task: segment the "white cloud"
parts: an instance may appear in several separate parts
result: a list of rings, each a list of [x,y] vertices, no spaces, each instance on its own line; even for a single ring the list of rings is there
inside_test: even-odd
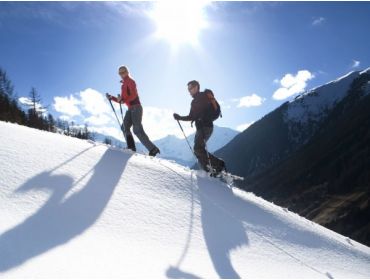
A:
[[[179,127],[177,121],[173,117],[173,110],[170,109],[153,107],[147,106],[149,107],[144,107],[143,112],[144,110],[143,117],[143,123],[144,129],[147,133],[150,139],[155,140],[162,138],[168,135],[174,135],[181,138],[184,138],[183,134]],[[180,122],[187,136],[192,133],[196,130],[190,126],[190,122]]]
[[[301,70],[294,76],[291,74],[286,74],[280,81],[280,83],[281,87],[273,93],[273,98],[276,100],[282,100],[299,93],[302,93],[305,89],[307,85],[307,81],[312,79],[316,76],[307,70]]]
[[[114,116],[112,115],[112,111],[106,100],[105,95],[91,88],[88,88],[84,90],[66,97],[62,97],[58,96],[54,97],[54,103],[53,105],[55,110],[63,115],[59,118],[66,120],[71,120],[72,117],[78,116],[83,119],[83,122],[94,126],[99,126],[106,125],[112,120],[114,120]]]
[[[33,103],[31,99],[27,97],[21,97],[18,99],[20,103],[27,106],[28,107],[34,106],[33,105]],[[35,105],[37,113],[38,112],[44,114],[47,112],[46,108],[43,107],[40,103],[36,103]]]
[[[54,97],[54,102],[53,106],[56,111],[65,115],[72,117],[81,115],[81,112],[78,106],[81,102],[72,95],[68,96],[70,97],[60,97],[58,96]]]
[[[266,99],[259,96],[253,93],[252,95],[241,97],[243,98],[238,99],[234,99],[236,102],[236,100],[240,103],[236,106],[239,108],[242,107],[246,107],[261,106],[262,104]]]
[[[222,100],[218,100],[218,102],[221,107],[221,111],[225,109],[231,109],[231,105],[226,103],[226,102]],[[236,101],[237,100],[239,99],[232,99]]]
[[[312,24],[313,26],[317,26],[323,24],[326,20],[326,18],[322,17],[317,17],[313,19]]]
[[[238,131],[243,132],[245,130],[255,122],[252,122],[254,121],[238,125],[236,128]]]
[[[93,89],[89,88],[66,97],[55,97],[53,105],[57,112],[62,114],[61,118],[70,121],[73,117],[78,116],[78,120],[74,118],[76,122],[87,123],[90,130],[94,131],[122,139],[122,133],[119,128],[117,121],[108,102],[103,94]],[[143,108],[143,119],[142,123],[145,130],[151,140],[156,140],[170,135],[174,135],[181,138],[185,137],[173,117],[173,110],[165,108],[160,108],[148,106]],[[181,122],[187,136],[195,132],[195,128],[190,126],[190,122]],[[120,122],[122,122],[118,104],[113,102],[115,108]],[[124,115],[127,109],[126,106],[124,106]],[[178,112],[184,115],[189,112]]]
[[[352,68],[356,68],[360,66],[360,61],[356,60],[351,61],[354,62],[352,64]]]
[[[62,115],[58,118],[64,121],[70,121],[71,119],[71,117],[67,115]]]
[[[111,118],[104,114],[102,114],[100,115],[94,116],[94,115],[87,118],[85,118],[85,122],[89,125],[100,126],[105,125],[110,123],[111,119]]]
[[[107,113],[110,113],[111,109],[107,103],[107,100],[103,94],[93,89],[89,88],[88,88],[83,91],[79,92],[80,102],[82,109],[92,115],[96,116]]]
[[[153,5],[153,3],[149,2],[139,2],[111,1],[106,1],[108,2],[103,2],[109,9],[111,12],[115,12],[120,14],[126,17],[129,16],[147,16],[149,12]]]

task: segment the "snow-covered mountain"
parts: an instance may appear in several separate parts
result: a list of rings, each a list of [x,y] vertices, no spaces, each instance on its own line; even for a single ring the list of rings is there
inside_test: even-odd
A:
[[[292,141],[294,141],[296,145],[301,145],[308,142],[309,140],[317,130],[320,124],[328,115],[333,108],[347,95],[353,81],[357,78],[366,73],[370,73],[370,68],[363,71],[354,71],[324,85],[310,90],[298,96],[293,100],[289,102],[284,113],[284,121],[289,125],[289,133]]]
[[[370,67],[368,70],[352,72],[336,80],[311,90],[289,102],[287,102],[252,125],[215,154],[224,158],[230,171],[246,178],[239,186],[248,191],[252,191],[268,200],[293,210],[303,216],[370,246],[370,178],[370,109]]]
[[[227,144],[215,153],[225,159],[229,170],[241,176],[246,176],[260,172],[266,169],[290,156],[291,153],[297,150],[307,143],[318,130],[325,121],[330,112],[349,94],[350,87],[354,80],[365,76],[370,73],[370,68],[363,71],[354,71],[322,86],[310,90],[303,94],[298,96],[291,101],[285,103],[259,120],[254,123],[244,131],[238,135]],[[368,94],[369,90],[369,82],[367,82],[364,89]]]
[[[160,157],[173,160],[183,165],[190,167],[195,163],[195,159],[188,146],[185,139],[180,139],[174,136],[168,136],[164,138],[156,141],[155,140],[155,144],[161,149],[161,153]],[[215,125],[213,133],[210,139],[207,144],[207,148],[211,153],[221,148],[233,139],[239,132],[235,130],[229,128],[223,127],[219,127]],[[193,147],[195,132],[187,137],[192,148]]]
[[[94,131],[92,131],[92,137],[94,142],[104,143],[105,139],[106,140],[110,141],[112,146],[114,146],[118,148],[122,148],[126,147],[126,143],[122,140],[123,138],[123,134],[120,140],[112,136],[105,135],[105,134]]]
[[[212,278],[262,277],[285,278],[370,278],[370,248],[309,221],[285,209],[281,208],[251,194],[228,186],[215,179],[207,178],[201,171],[194,171],[166,160],[116,150],[103,145],[7,123],[0,122],[0,278],[27,277],[59,277],[101,277],[150,277],[187,278],[203,277]]]

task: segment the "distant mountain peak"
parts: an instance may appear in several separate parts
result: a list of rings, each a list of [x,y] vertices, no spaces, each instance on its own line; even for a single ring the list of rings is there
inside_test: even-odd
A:
[[[317,121],[327,114],[328,111],[337,103],[345,97],[353,81],[363,73],[359,71],[352,71],[345,75],[318,87],[314,88],[299,96],[290,102],[288,107],[284,116],[285,121],[290,122],[295,122],[306,123],[310,121]]]

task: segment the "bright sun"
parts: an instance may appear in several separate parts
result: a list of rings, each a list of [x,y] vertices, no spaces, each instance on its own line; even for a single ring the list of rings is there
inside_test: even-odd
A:
[[[198,45],[199,34],[201,30],[207,27],[207,22],[205,18],[205,7],[209,3],[202,1],[187,0],[189,1],[182,0],[184,1],[162,1],[156,2],[153,9],[150,13],[150,17],[155,21],[157,29],[155,34],[157,38],[165,39],[173,46],[178,46],[182,44]]]

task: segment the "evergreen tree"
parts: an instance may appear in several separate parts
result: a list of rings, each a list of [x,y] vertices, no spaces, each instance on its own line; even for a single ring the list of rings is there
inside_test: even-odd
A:
[[[56,124],[53,116],[49,113],[47,118],[48,130],[48,131],[53,132],[55,132],[55,128]]]
[[[112,140],[110,138],[106,137],[104,139],[104,143],[110,145],[112,144]]]
[[[15,122],[21,124],[25,124],[26,120],[26,117],[24,113],[20,108],[16,99],[13,93],[14,87],[11,82],[7,76],[6,72],[0,68],[0,120]]]

